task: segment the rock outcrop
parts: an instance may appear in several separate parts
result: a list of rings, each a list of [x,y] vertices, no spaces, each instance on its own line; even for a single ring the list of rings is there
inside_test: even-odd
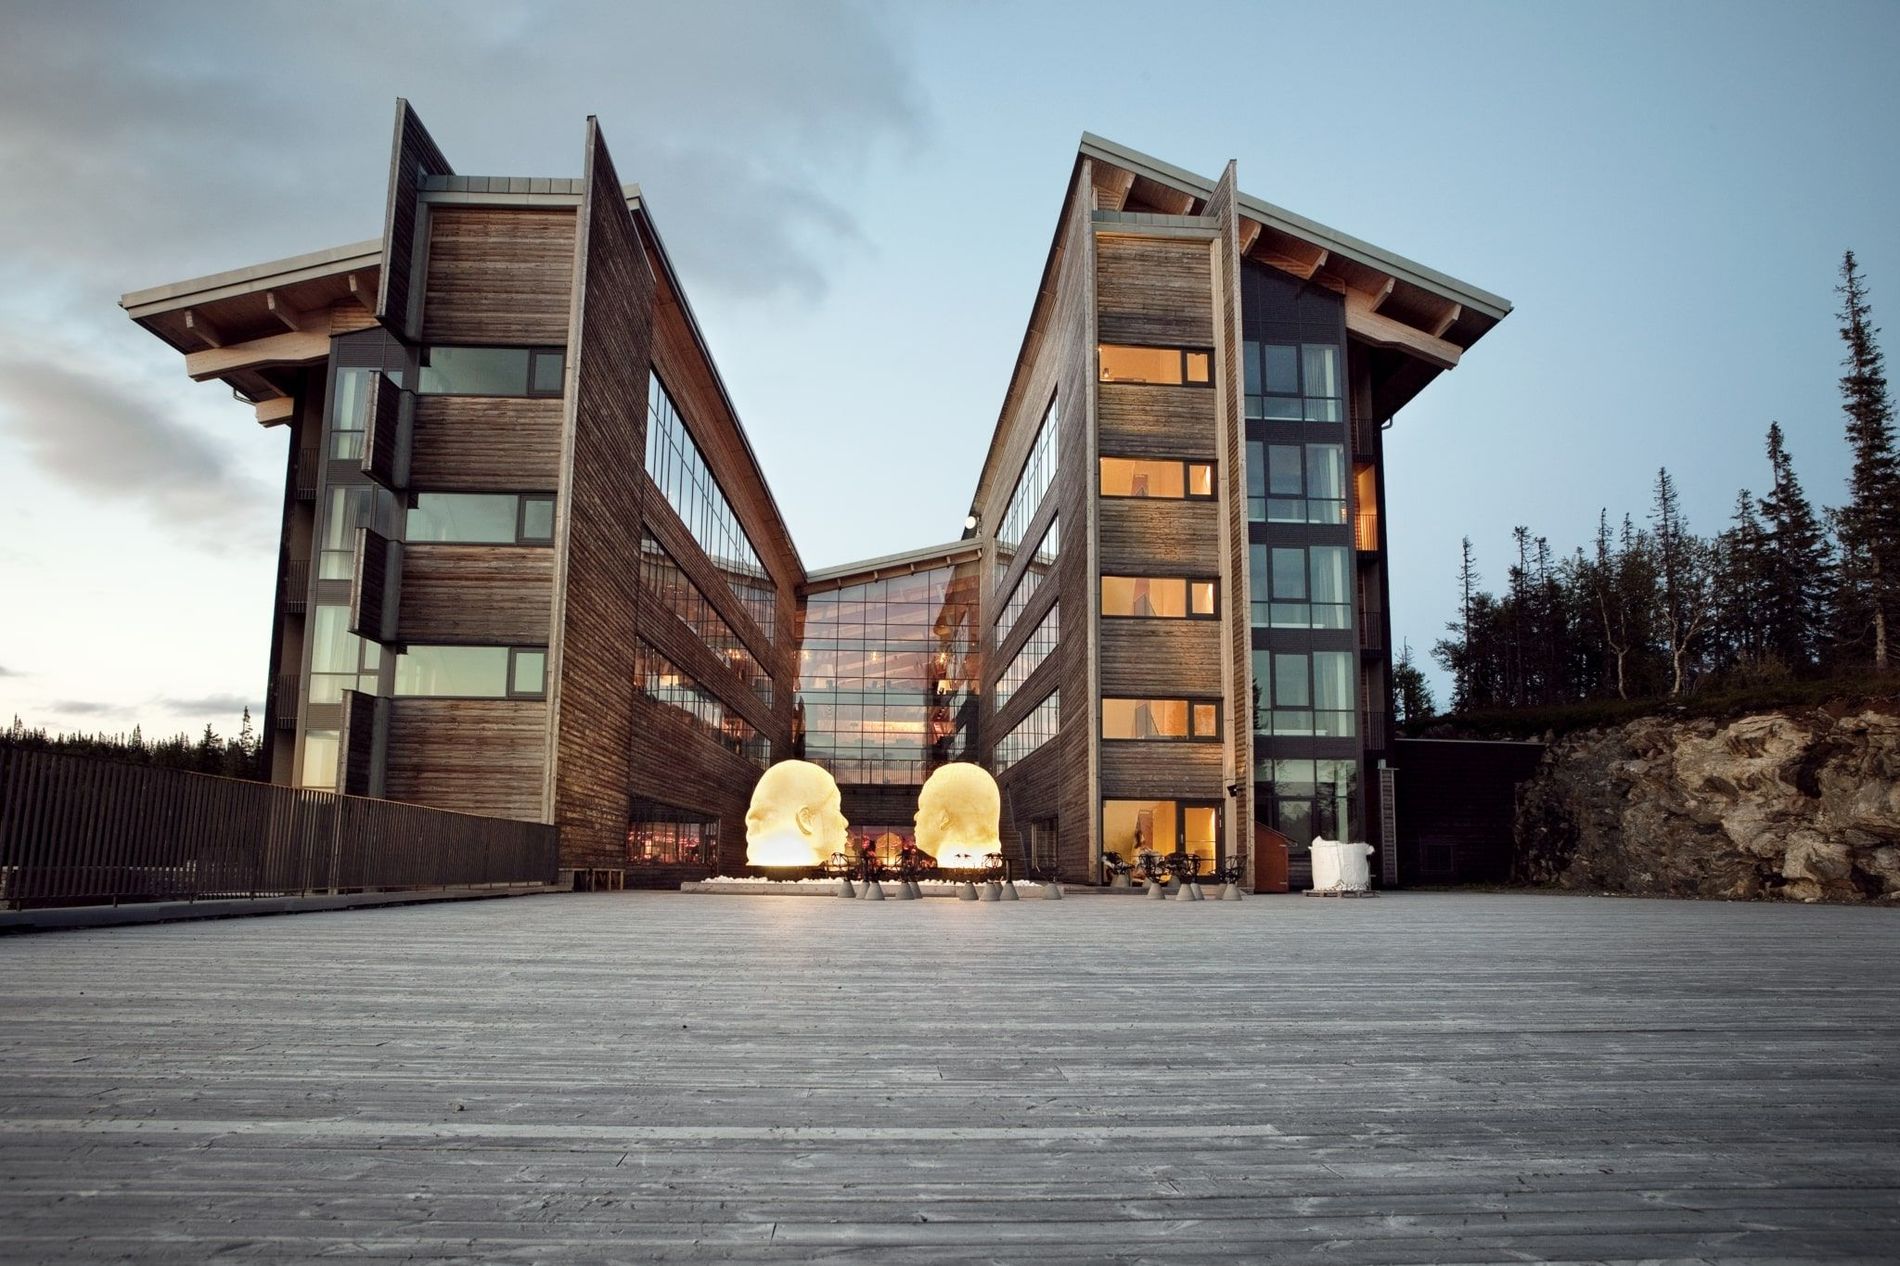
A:
[[[1891,705],[1860,705],[1852,710],[1798,709],[1719,721],[1650,717],[1613,728],[1568,735],[1552,743],[1534,777],[1521,788],[1516,819],[1515,879],[1522,882],[1638,894],[1744,899],[1900,901],[1900,713]]]

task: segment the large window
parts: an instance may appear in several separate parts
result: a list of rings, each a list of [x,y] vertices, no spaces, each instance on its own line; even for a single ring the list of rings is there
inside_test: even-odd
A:
[[[362,367],[342,367],[337,369],[330,413],[330,441],[329,456],[334,459],[356,459],[362,456],[367,417],[368,398],[381,374],[379,369]]]
[[[318,560],[318,578],[325,580],[349,580],[353,576],[355,531],[359,527],[371,527],[375,488],[368,483],[329,486],[322,527]]]
[[[1060,533],[1060,515],[1054,515],[1036,548],[1034,557],[1028,565],[998,615],[994,635],[996,643],[1000,644],[1038,591],[1045,577],[1050,573],[1059,551]]]
[[[303,755],[300,785],[306,788],[335,791],[337,782],[337,767],[340,745],[340,731],[335,729],[321,730],[306,730],[303,743]]]
[[[1189,462],[1170,460],[1110,457],[1100,457],[1101,496],[1107,497],[1174,499],[1211,499],[1214,495],[1213,464],[1206,462]]]
[[[646,455],[646,469],[696,541],[720,571],[742,606],[770,640],[774,636],[776,593],[752,543],[657,374],[650,376]]]
[[[1311,629],[1348,629],[1351,625],[1351,565],[1349,548],[1343,545],[1281,546],[1255,542],[1250,545],[1251,624],[1256,627]]]
[[[393,694],[402,697],[502,698],[541,698],[545,696],[546,648],[526,647],[411,644],[396,658]]]
[[[773,697],[773,683],[767,671],[703,593],[656,540],[649,535],[642,541],[642,579],[645,586],[750,687],[769,708]]]
[[[1020,688],[1056,648],[1060,637],[1060,603],[1052,607],[1028,637],[998,679],[995,690],[995,707],[1000,709],[1016,690]]]
[[[999,561],[1012,556],[1020,545],[1056,473],[1058,456],[1057,447],[1060,418],[1057,399],[1052,396],[995,535]]]
[[[553,533],[554,501],[552,494],[519,495],[515,494],[418,492],[409,494],[404,540],[413,543],[551,544]]]
[[[658,649],[641,638],[636,645],[635,685],[652,699],[682,712],[729,750],[763,767],[769,759],[769,741],[717,696],[667,659]]]
[[[376,643],[359,637],[349,631],[349,609],[346,605],[325,603],[315,606],[311,625],[313,638],[309,698],[310,704],[333,704],[341,702],[344,690],[356,690],[369,694],[377,693],[382,648]]]
[[[1220,808],[1211,804],[1184,803],[1174,800],[1136,800],[1108,799],[1102,800],[1102,849],[1132,862],[1146,852],[1166,856],[1183,853],[1200,858],[1204,872],[1218,865],[1220,854]]]
[[[1160,385],[1211,385],[1212,354],[1210,350],[1109,344],[1103,343],[1097,348],[1100,382]]]
[[[1102,738],[1106,740],[1219,740],[1219,704],[1212,700],[1105,697],[1102,701]]]
[[[1355,733],[1355,654],[1347,651],[1297,652],[1257,649],[1252,652],[1255,698],[1255,730],[1257,734],[1281,737],[1352,738]]]
[[[692,864],[716,866],[718,858],[719,824],[717,820],[661,806],[637,805],[628,827],[627,842],[627,860],[631,865]]]
[[[813,593],[804,601],[795,732],[799,755],[825,766],[841,784],[918,785],[940,764],[970,757],[981,672],[977,644],[978,563],[970,561]]]
[[[1364,839],[1357,811],[1359,761],[1350,759],[1262,759],[1256,762],[1255,777],[1260,784],[1259,809],[1270,826],[1287,836],[1296,849],[1304,851],[1316,835],[1335,840]]]
[[[1026,757],[1057,735],[1060,727],[1060,691],[1052,693],[1035,707],[1014,727],[998,741],[993,754],[993,763],[998,773]]]
[[[558,397],[563,393],[564,351],[560,348],[517,348],[432,346],[422,348],[418,384],[418,394],[518,397],[527,396]]]
[[[1101,613],[1109,617],[1210,618],[1217,615],[1216,584],[1215,580],[1177,577],[1131,577],[1106,575],[1101,578]]]
[[[1346,523],[1346,481],[1344,448],[1337,444],[1289,444],[1248,441],[1247,464],[1250,521],[1259,522],[1305,523],[1336,525]]]
[[[1284,421],[1337,422],[1344,418],[1342,383],[1337,345],[1322,343],[1266,343],[1246,341],[1242,353],[1247,418]]]

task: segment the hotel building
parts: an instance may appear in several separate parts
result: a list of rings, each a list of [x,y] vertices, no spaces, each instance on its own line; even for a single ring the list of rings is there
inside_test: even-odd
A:
[[[1510,311],[1503,299],[1239,192],[1233,163],[1213,181],[1085,134],[961,535],[949,543],[814,572],[799,557],[639,187],[623,184],[591,119],[578,180],[457,174],[405,101],[398,104],[382,237],[124,296],[129,316],[182,354],[192,379],[221,380],[288,441],[266,725],[273,781],[557,824],[564,866],[589,883],[656,881],[744,867],[743,819],[752,783],[769,762],[799,755],[833,771],[854,827],[892,847],[909,831],[917,786],[941,762],[974,759],[999,777],[1011,861],[1074,882],[1101,882],[1104,857],[1150,847],[1240,863],[1263,889],[1299,879],[1305,840],[1346,835],[1380,845],[1376,874],[1395,882],[1383,434],[1403,406]],[[922,539],[956,536],[960,525],[917,525]]]

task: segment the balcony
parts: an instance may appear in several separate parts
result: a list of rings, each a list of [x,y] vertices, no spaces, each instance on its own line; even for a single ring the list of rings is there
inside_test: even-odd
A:
[[[296,674],[281,674],[276,677],[274,687],[274,728],[281,730],[295,730],[298,721],[300,698],[300,677]]]
[[[307,607],[309,584],[309,559],[296,559],[287,561],[283,578],[280,602],[283,611],[287,614],[302,614]]]
[[[300,450],[294,473],[293,481],[296,498],[301,501],[313,501],[317,494],[321,472],[320,451],[313,447]]]

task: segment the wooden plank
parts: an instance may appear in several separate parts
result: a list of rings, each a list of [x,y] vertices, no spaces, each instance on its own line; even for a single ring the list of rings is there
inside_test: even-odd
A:
[[[545,645],[549,634],[554,564],[553,549],[537,546],[466,545],[426,543],[405,544],[397,640],[407,643],[455,642],[495,645]]]
[[[1123,236],[1097,232],[1097,326],[1100,342],[1207,348],[1212,344],[1209,258],[1206,242]]]
[[[569,317],[577,219],[571,210],[436,206],[429,211],[429,242],[423,336],[430,343],[462,342],[565,345],[569,336]]]
[[[467,813],[541,821],[547,706],[539,700],[503,700],[398,698],[390,701],[387,795],[391,799]]]
[[[415,302],[417,254],[426,230],[418,197],[422,181],[428,176],[450,174],[454,171],[406,99],[397,99],[381,258],[378,274],[374,316],[392,330],[413,340],[419,329]],[[352,292],[364,295],[351,278]]]
[[[561,426],[562,401],[555,399],[522,399],[446,396],[419,396],[416,402],[409,483],[413,489],[439,491],[556,491],[560,482]]]
[[[1199,1260],[1352,1261],[1889,1259],[1900,1222],[1900,1077],[1888,1055],[1900,1035],[1900,981],[1866,967],[1900,955],[1900,926],[1877,910],[1495,894],[1389,895],[1373,901],[862,903],[627,892],[7,938],[8,1076],[0,1081],[0,1253],[10,1260],[209,1259],[232,1249],[296,1260],[376,1251],[413,1258],[768,1260]],[[867,992],[829,970],[776,971],[779,964],[909,962],[921,943],[983,971],[983,1024],[927,988]],[[1233,961],[1296,965],[1264,984]]]

